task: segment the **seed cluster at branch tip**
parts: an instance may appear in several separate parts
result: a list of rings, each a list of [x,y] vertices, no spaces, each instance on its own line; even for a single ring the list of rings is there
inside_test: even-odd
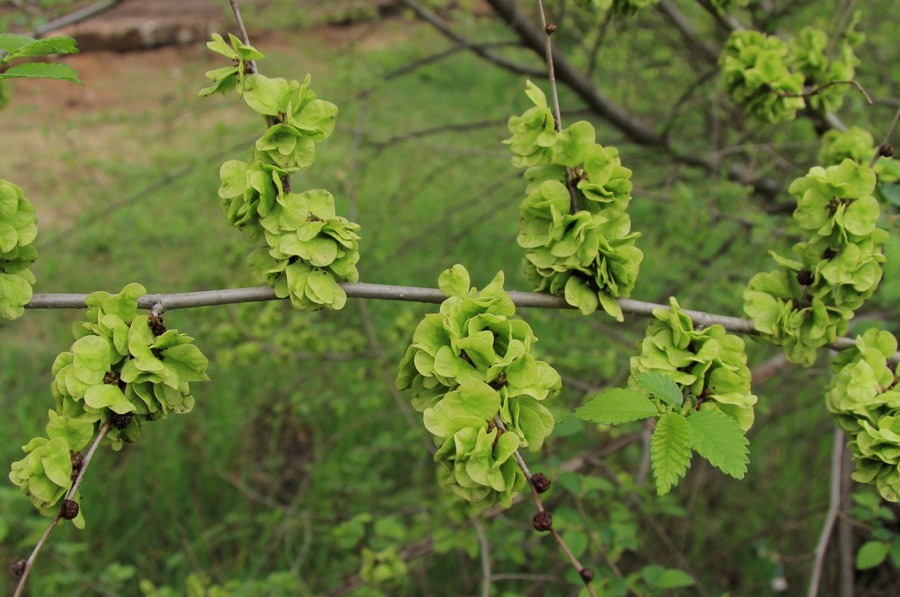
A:
[[[538,493],[544,493],[550,489],[551,481],[542,473],[537,473],[531,476],[531,482],[532,485]]]
[[[536,531],[545,532],[552,530],[552,517],[551,512],[543,511],[535,514],[533,518],[533,527]]]
[[[794,244],[792,259],[770,251],[779,268],[753,276],[743,294],[745,313],[753,320],[755,328],[773,344],[782,346],[789,361],[809,366],[815,362],[818,348],[833,342],[847,331],[854,314],[876,290],[883,276],[884,246],[890,235],[877,225],[880,214],[877,171],[860,160],[875,153],[870,136],[858,130],[850,130],[840,135],[826,135],[819,159],[841,161],[828,167],[814,166],[807,175],[792,181],[788,191],[798,200],[793,219],[805,235],[803,241]]]
[[[463,266],[456,265],[440,274],[439,287],[449,297],[441,305],[439,313],[426,315],[416,328],[410,345],[400,364],[396,385],[399,390],[411,389],[413,408],[423,413],[423,421],[439,447],[433,458],[445,465],[445,484],[460,497],[483,508],[498,502],[508,508],[513,498],[528,482],[517,463],[514,454],[521,449],[538,450],[554,427],[554,415],[542,402],[556,395],[561,387],[561,377],[551,366],[533,357],[532,346],[537,340],[528,324],[515,316],[515,305],[504,290],[502,271],[481,291],[471,287],[469,275]]]
[[[58,354],[51,369],[53,379],[50,388],[56,408],[49,411],[45,437],[36,437],[23,446],[24,458],[11,464],[10,479],[43,515],[54,518],[60,511],[60,502],[68,496],[75,500],[81,499],[76,495],[69,496],[71,485],[83,469],[84,460],[80,453],[104,429],[102,440],[116,450],[139,440],[142,424],[166,417],[168,413],[187,413],[194,407],[194,398],[190,392],[190,382],[209,380],[205,370],[209,362],[192,342],[193,338],[172,329],[155,336],[149,316],[137,314],[137,301],[148,292],[141,284],[128,284],[118,295],[98,290],[83,299],[87,308],[84,320],[74,323],[72,332],[76,339],[69,350]],[[70,519],[77,528],[84,528],[84,513],[74,512]]]
[[[241,65],[265,56],[230,34],[228,42],[215,33],[207,47],[236,61],[237,65],[207,72],[215,84],[200,91],[201,96],[236,90],[252,110],[266,117],[270,127],[256,142],[252,162],[228,160],[220,168],[220,207],[230,225],[239,229],[250,243],[263,243],[248,256],[248,265],[258,279],[273,287],[278,298],[290,297],[293,306],[300,310],[343,309],[347,296],[340,283],[358,281],[358,225],[336,215],[333,195],[325,189],[314,189],[299,193],[291,192],[290,175],[309,168],[315,161],[316,145],[332,135],[338,110],[334,104],[320,99],[310,87],[310,75],[303,81],[270,78],[255,72],[247,74],[241,71]]]
[[[853,80],[856,66],[859,62],[852,46],[861,43],[865,36],[854,31],[853,22],[842,35],[836,52],[832,56],[828,36],[824,30],[806,26],[789,42],[782,41],[779,37],[752,30],[736,30],[731,34],[719,59],[721,75],[731,99],[742,107],[747,115],[759,121],[770,123],[793,120],[799,110],[807,109],[819,112],[837,112],[852,86],[848,84]]]
[[[631,221],[626,209],[631,199],[631,170],[622,166],[617,149],[597,144],[594,126],[585,121],[577,121],[559,132],[545,95],[533,82],[526,81],[526,94],[534,105],[522,114],[509,119],[508,128],[512,136],[504,141],[514,154],[512,165],[525,169],[526,195],[519,207],[519,234],[516,241],[526,251],[524,261],[525,275],[536,291],[565,297],[566,302],[588,315],[600,308],[619,321],[624,320],[617,298],[631,296],[644,254],[634,245],[639,234],[631,231]]]

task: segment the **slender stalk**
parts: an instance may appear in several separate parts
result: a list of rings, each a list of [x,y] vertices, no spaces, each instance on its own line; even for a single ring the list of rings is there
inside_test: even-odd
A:
[[[829,505],[826,516],[815,551],[815,558],[807,595],[811,597],[817,597],[828,545],[839,510],[841,503],[842,466],[844,446],[844,433],[836,427],[834,433],[834,444],[832,454],[832,461]]]
[[[140,297],[137,302],[139,309],[150,309],[158,302],[164,310],[279,300],[271,287],[252,287],[167,294],[150,294]],[[341,284],[348,296],[353,298],[387,300],[441,304],[447,297],[439,289],[430,288],[376,284],[359,282]],[[751,335],[757,334],[751,320],[692,310],[684,310],[695,325],[702,327],[721,325],[730,332]],[[25,308],[30,309],[84,309],[87,294],[52,293],[48,294],[35,294]],[[509,295],[518,308],[573,309],[563,298],[551,295],[510,290]],[[655,309],[669,309],[668,305],[628,299],[619,299],[618,303],[624,313],[651,318]],[[855,347],[855,339],[842,337],[826,347],[839,350]],[[900,362],[900,351],[894,355],[893,360]]]
[[[237,0],[230,0],[230,3],[237,27],[243,43],[249,46],[250,42],[249,35],[242,19]],[[255,61],[251,60],[246,63],[246,74],[258,74],[258,69]],[[276,116],[265,116],[267,127],[272,127],[284,121]],[[291,191],[291,182],[288,174],[281,177],[283,191],[287,193]]]
[[[13,597],[20,597],[23,593],[29,574],[36,559],[49,536],[61,518],[61,513],[58,513],[53,519],[36,544],[25,563],[24,568],[20,577]],[[73,499],[77,492],[83,479],[89,465],[101,441],[106,435],[110,427],[110,423],[108,420],[100,429],[83,460],[81,467],[67,494],[65,500]]]
[[[590,581],[593,575],[588,578],[584,576],[586,569],[579,561],[570,550],[560,534],[551,526],[550,531],[552,535],[572,565],[581,577],[588,592],[593,597],[598,597]],[[525,476],[530,489],[533,501],[539,513],[544,513],[546,510],[538,492],[532,482],[532,475],[526,463],[518,450],[515,450],[514,455],[519,467]],[[499,415],[494,417],[494,423],[498,429],[508,432]]]
[[[898,107],[897,111],[896,111],[891,124],[888,129],[883,140],[869,164],[869,167],[872,168],[880,157],[889,155],[894,152],[890,145],[890,139],[898,124],[898,120],[900,120],[900,107]]]
[[[481,597],[489,597],[492,579],[490,560],[490,546],[484,529],[484,525],[478,520],[473,520],[473,524],[479,544],[482,570]]]

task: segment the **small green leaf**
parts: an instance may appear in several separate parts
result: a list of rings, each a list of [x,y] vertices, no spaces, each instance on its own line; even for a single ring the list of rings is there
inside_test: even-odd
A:
[[[651,439],[651,462],[657,489],[659,495],[665,495],[672,489],[685,474],[689,466],[691,458],[690,441],[690,430],[687,420],[681,415],[672,413],[660,417]]]
[[[575,415],[581,419],[597,423],[612,424],[617,424],[635,421],[659,415],[656,407],[647,396],[639,392],[628,389],[613,388],[604,391],[594,396],[586,403],[575,411]]]
[[[738,423],[733,418],[718,410],[702,410],[693,414],[686,419],[690,429],[690,435],[691,447],[712,464],[727,474],[739,479],[743,478],[747,470],[748,456],[748,441]]]
[[[26,63],[12,66],[4,73],[0,74],[0,79],[7,78],[39,78],[61,80],[65,80],[84,85],[79,79],[77,71],[68,65],[59,63]]]
[[[131,412],[136,409],[133,404],[125,397],[122,391],[118,386],[106,384],[92,386],[85,392],[84,401],[89,407],[100,410],[104,408],[108,408],[117,414],[125,414]]]
[[[873,568],[879,566],[885,559],[890,549],[890,544],[879,541],[869,541],[862,546],[857,553],[856,558],[856,568],[861,570]]]
[[[0,273],[0,319],[15,319],[21,316],[24,312],[24,306],[32,299],[32,288],[26,279],[19,275]]]
[[[69,54],[78,53],[75,40],[67,36],[52,37],[39,40],[23,36],[8,34],[0,34],[0,48],[8,52],[7,60],[20,57],[37,56],[52,54]],[[6,46],[17,46],[12,51]]]
[[[467,296],[471,287],[470,278],[466,268],[460,264],[456,264],[451,268],[443,271],[439,276],[438,281],[438,285],[441,291],[449,297],[454,296],[464,297]]]
[[[668,589],[685,587],[695,585],[695,580],[690,575],[678,569],[671,569],[653,565],[647,565],[642,571],[642,578],[652,587],[663,589]]]
[[[578,308],[584,315],[589,315],[597,310],[600,303],[597,293],[592,290],[585,282],[576,276],[572,276],[568,280],[565,286],[565,298],[567,303]]]
[[[0,50],[2,50],[12,57],[19,49],[35,41],[33,38],[26,36],[9,33],[2,33],[0,36]]]
[[[672,378],[660,372],[648,372],[646,373],[640,373],[635,376],[635,380],[637,384],[653,396],[670,405],[679,407],[682,406],[684,397],[680,388]]]

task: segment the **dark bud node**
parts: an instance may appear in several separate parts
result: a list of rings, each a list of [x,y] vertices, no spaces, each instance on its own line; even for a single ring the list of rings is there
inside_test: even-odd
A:
[[[543,473],[537,473],[531,476],[531,482],[532,485],[538,493],[544,493],[550,488],[551,482]]]
[[[879,147],[878,152],[880,156],[885,157],[892,157],[894,153],[894,149],[892,145],[888,144],[884,144]]]
[[[155,336],[160,336],[166,332],[166,328],[163,322],[163,317],[152,312],[151,313],[148,320],[148,325]]]
[[[103,381],[104,384],[113,385],[118,385],[120,381],[120,375],[116,372],[112,371],[108,371],[104,376]]]
[[[550,512],[544,511],[534,515],[533,520],[533,526],[536,531],[543,532],[550,531],[552,528],[552,516]]]
[[[62,502],[60,513],[61,517],[67,520],[71,520],[77,517],[79,511],[79,507],[78,503],[73,500],[67,499]]]
[[[800,284],[806,286],[810,285],[813,281],[813,277],[812,273],[808,270],[804,269],[797,273],[797,279]]]
[[[582,581],[586,584],[590,583],[595,577],[593,570],[589,568],[582,568],[579,572]]]
[[[22,576],[25,570],[26,566],[26,560],[20,559],[12,564],[12,572],[17,576]]]
[[[122,429],[126,427],[130,424],[132,417],[131,413],[121,414],[113,413],[110,418],[111,425],[119,429]]]
[[[79,452],[71,452],[71,462],[73,471],[77,471],[81,469],[84,460],[82,454]]]
[[[559,27],[555,24],[551,23],[546,26],[545,31],[548,35],[552,35],[558,28]]]

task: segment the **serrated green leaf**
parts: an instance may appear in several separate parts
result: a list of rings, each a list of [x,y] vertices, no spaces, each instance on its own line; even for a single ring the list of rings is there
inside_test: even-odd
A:
[[[885,559],[890,549],[890,544],[880,541],[870,541],[861,546],[856,555],[856,568],[861,570],[873,568],[879,566]]]
[[[651,439],[651,462],[658,494],[663,495],[667,494],[685,474],[689,466],[691,458],[690,439],[691,432],[686,419],[681,415],[672,413],[660,417]]]
[[[34,38],[26,36],[9,33],[0,33],[0,49],[7,53],[8,55],[12,55],[21,48],[35,41]]]
[[[39,56],[51,54],[69,54],[78,53],[76,42],[72,37],[62,36],[40,39],[34,39],[29,37],[7,34],[0,34],[0,47],[8,52],[7,60],[18,57]],[[12,51],[6,46],[16,46]]]
[[[718,410],[701,410],[686,418],[690,428],[690,437],[691,447],[712,464],[727,474],[739,479],[743,478],[747,469],[749,443],[738,423],[733,418]]]
[[[0,74],[0,79],[17,78],[38,78],[70,81],[82,85],[84,84],[79,80],[77,71],[69,65],[58,63],[26,63],[12,66],[4,73]]]
[[[635,380],[638,385],[655,397],[672,406],[682,407],[684,397],[680,388],[672,378],[660,372],[649,372],[645,373],[640,373],[635,376]]]
[[[657,408],[647,396],[639,392],[628,389],[615,388],[606,390],[595,396],[575,411],[575,416],[581,419],[597,423],[612,424],[619,424],[644,419],[658,415]]]

